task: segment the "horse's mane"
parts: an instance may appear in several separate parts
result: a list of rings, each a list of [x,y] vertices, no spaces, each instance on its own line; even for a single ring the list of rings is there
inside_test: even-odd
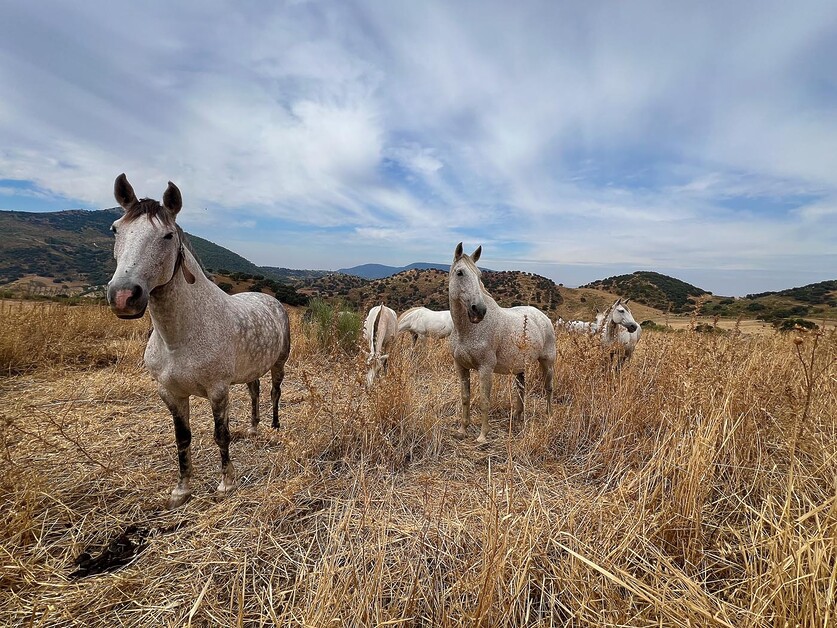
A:
[[[179,238],[184,247],[189,251],[199,266],[201,271],[204,275],[206,277],[211,280],[212,276],[207,271],[199,256],[197,254],[185,232],[183,230],[178,224],[174,223]]]
[[[410,308],[402,313],[398,318],[399,322],[405,318],[410,314],[418,310],[423,309],[428,309],[423,306],[416,306],[411,308]]]
[[[125,212],[123,219],[126,222],[131,222],[144,215],[150,220],[155,218],[159,220],[168,227],[175,223],[175,218],[159,201],[149,198],[143,198],[131,205]]]

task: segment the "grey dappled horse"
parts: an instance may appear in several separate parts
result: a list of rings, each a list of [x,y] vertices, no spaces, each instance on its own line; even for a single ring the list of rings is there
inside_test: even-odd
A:
[[[525,386],[524,372],[527,359],[538,359],[544,380],[547,398],[547,416],[551,415],[554,364],[556,357],[555,333],[551,320],[537,308],[529,306],[503,308],[498,305],[484,287],[480,279],[481,273],[476,265],[481,253],[481,246],[477,248],[472,256],[463,253],[462,242],[456,248],[449,276],[449,299],[454,328],[450,338],[451,348],[461,384],[461,423],[458,434],[464,436],[470,420],[470,370],[478,370],[481,390],[481,430],[476,442],[485,443],[488,430],[488,414],[493,373],[516,375],[515,385],[517,393],[513,418],[518,419],[522,415]]]
[[[190,447],[191,439],[189,398],[193,395],[209,399],[214,417],[214,438],[220,450],[221,470],[220,493],[226,493],[236,486],[235,472],[229,456],[228,402],[230,384],[246,383],[251,397],[251,425],[247,433],[254,435],[259,419],[259,377],[270,370],[272,377],[271,397],[274,428],[278,427],[278,409],[285,364],[290,351],[290,333],[288,317],[281,303],[269,295],[253,292],[228,295],[207,278],[187,244],[182,229],[174,222],[182,205],[181,191],[170,181],[161,202],[151,199],[138,200],[125,174],[115,180],[114,195],[125,214],[110,227],[115,234],[114,255],[118,266],[108,286],[108,301],[113,312],[121,318],[140,318],[148,307],[153,325],[144,356],[145,365],[158,384],[158,393],[173,415],[180,470],[179,482],[172,492],[169,504],[175,508],[189,499],[192,470]]]

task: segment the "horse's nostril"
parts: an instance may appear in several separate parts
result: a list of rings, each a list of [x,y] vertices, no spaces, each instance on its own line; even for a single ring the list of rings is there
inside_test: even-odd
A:
[[[472,304],[470,307],[471,311],[476,313],[477,312],[477,308],[476,304]]]

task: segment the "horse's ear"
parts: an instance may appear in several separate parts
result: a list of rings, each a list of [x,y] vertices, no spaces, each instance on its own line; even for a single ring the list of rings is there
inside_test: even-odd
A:
[[[621,297],[617,299],[619,300],[617,300],[616,305],[618,305],[622,303],[622,298]]]
[[[626,298],[623,303],[623,304],[627,305],[630,300],[630,298]]]
[[[169,180],[168,186],[163,196],[163,206],[174,216],[176,216],[182,207],[182,197],[180,192],[176,185]]]
[[[472,255],[471,258],[474,263],[476,263],[479,259],[481,255],[481,251],[482,249],[481,245],[477,247],[477,248]]]
[[[454,261],[458,261],[461,257],[463,253],[463,244],[461,241],[457,246],[455,250],[454,257]]]
[[[138,202],[134,191],[131,185],[128,181],[126,175],[123,173],[116,178],[114,185],[114,197],[118,204],[126,211],[132,207]]]

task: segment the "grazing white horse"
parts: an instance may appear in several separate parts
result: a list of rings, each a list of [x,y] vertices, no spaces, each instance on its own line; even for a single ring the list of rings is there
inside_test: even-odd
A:
[[[379,376],[386,373],[389,350],[396,336],[398,325],[396,312],[383,304],[370,309],[364,323],[364,337],[367,348],[368,347],[367,364],[369,368],[366,379],[367,386],[371,387]]]
[[[576,333],[592,335],[597,333],[604,318],[604,313],[597,312],[595,322],[580,321],[582,320],[564,321],[559,317],[556,322],[556,326],[564,329],[572,333]]]
[[[179,482],[170,495],[169,507],[181,506],[190,496],[191,465],[190,395],[209,398],[214,419],[214,439],[220,450],[221,470],[220,493],[226,493],[236,487],[236,476],[229,456],[228,397],[230,384],[246,383],[251,397],[251,423],[248,434],[255,434],[259,418],[259,377],[269,370],[272,376],[271,397],[274,429],[278,427],[278,410],[285,363],[290,353],[290,328],[287,314],[278,299],[254,291],[229,296],[205,276],[175,219],[182,206],[181,191],[170,181],[161,203],[152,199],[138,200],[125,175],[121,174],[115,181],[114,195],[125,214],[110,227],[115,235],[114,253],[118,267],[108,285],[107,297],[111,309],[119,318],[140,318],[148,307],[153,325],[144,356],[145,365],[158,384],[158,393],[173,416],[180,471]]]
[[[547,397],[547,416],[551,415],[554,363],[557,356],[554,330],[551,320],[537,308],[529,306],[503,308],[498,305],[484,287],[480,279],[481,273],[476,264],[481,254],[481,246],[476,249],[472,256],[463,253],[462,243],[458,243],[449,275],[449,299],[454,328],[450,341],[457,372],[461,383],[461,423],[458,433],[463,437],[470,420],[470,370],[478,370],[481,393],[481,430],[476,442],[485,443],[488,430],[488,414],[493,373],[515,374],[516,400],[512,418],[519,419],[522,414],[525,385],[524,373],[527,360],[538,360],[544,380]]]
[[[415,344],[419,336],[423,337],[444,338],[448,337],[453,331],[453,321],[449,310],[439,311],[434,311],[424,307],[414,307],[401,314],[398,320],[398,332],[409,331]]]
[[[627,306],[628,298],[623,301],[620,297],[604,314],[604,319],[600,326],[599,332],[602,346],[610,348],[611,360],[615,360],[615,366],[617,370],[631,357],[640,339],[642,330],[640,325],[636,322]]]

